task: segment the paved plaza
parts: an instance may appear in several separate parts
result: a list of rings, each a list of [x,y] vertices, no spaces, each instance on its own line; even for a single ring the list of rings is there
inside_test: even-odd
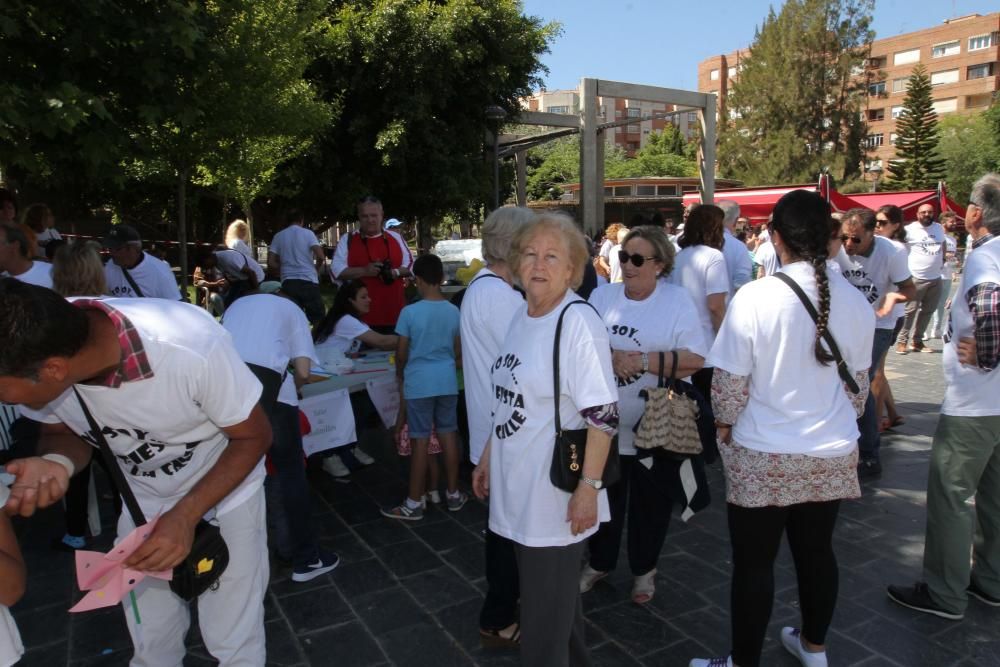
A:
[[[384,432],[369,430],[361,438],[379,461],[342,485],[318,470],[310,472],[314,493],[315,522],[325,546],[340,553],[344,563],[335,571],[304,584],[290,582],[290,568],[274,565],[266,606],[268,662],[274,665],[426,665],[435,667],[517,665],[517,654],[484,652],[479,646],[477,620],[484,584],[483,530],[487,519],[486,506],[472,501],[459,513],[430,510],[423,522],[405,523],[382,518],[378,507],[399,501],[404,492],[405,462],[398,460]],[[963,667],[1000,665],[1000,611],[971,600],[964,622],[952,622],[911,612],[888,602],[884,591],[886,583],[910,583],[919,577],[923,546],[926,481],[930,442],[943,392],[940,354],[890,354],[887,367],[905,424],[883,440],[885,472],[880,480],[864,485],[864,498],[843,504],[836,537],[841,579],[839,603],[829,639],[830,665]],[[596,665],[686,665],[691,657],[725,654],[728,649],[728,607],[730,559],[721,471],[716,464],[710,472],[713,505],[686,524],[674,517],[659,564],[655,599],[644,608],[629,602],[631,580],[622,557],[618,571],[584,596],[589,641]],[[27,594],[13,610],[27,650],[24,665],[126,665],[132,652],[119,607],[72,616],[65,611],[80,597],[71,572],[72,556],[50,550],[49,542],[62,534],[61,510],[52,509],[18,527],[29,570]],[[798,623],[795,571],[785,548],[776,570],[777,594],[763,665],[790,666],[796,664],[775,639],[781,626]],[[193,622],[186,665],[211,665]],[[110,540],[106,530],[95,546],[105,548]]]

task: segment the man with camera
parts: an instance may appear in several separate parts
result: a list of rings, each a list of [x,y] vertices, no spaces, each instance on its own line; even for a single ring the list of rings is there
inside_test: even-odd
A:
[[[358,202],[359,230],[341,238],[331,264],[331,271],[335,279],[342,282],[360,278],[365,284],[372,302],[370,311],[363,319],[366,324],[378,333],[392,334],[400,312],[405,304],[403,277],[411,276],[412,254],[402,237],[397,233],[382,227],[384,217],[382,203],[374,196],[366,196]]]

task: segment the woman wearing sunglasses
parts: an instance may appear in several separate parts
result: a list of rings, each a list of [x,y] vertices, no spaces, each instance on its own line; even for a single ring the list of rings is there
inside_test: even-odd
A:
[[[633,429],[642,415],[645,401],[639,396],[642,389],[656,386],[660,364],[659,352],[666,353],[664,374],[669,375],[673,351],[678,353],[677,377],[684,378],[701,369],[708,348],[693,301],[685,290],[660,279],[670,273],[674,263],[674,248],[662,229],[651,226],[634,227],[625,237],[618,257],[624,282],[600,287],[591,294],[590,302],[600,314],[609,333],[619,398],[619,444],[621,480],[607,489],[612,521],[603,524],[589,540],[590,559],[581,576],[580,589],[585,593],[615,568],[626,515],[628,519],[628,560],[634,579],[631,595],[633,602],[643,605],[652,599],[655,589],[656,564],[665,539],[674,498],[684,497],[676,470],[682,462],[655,457],[651,466],[638,462]]]
[[[699,205],[692,210],[685,225],[684,233],[677,241],[681,249],[676,258],[674,268],[669,277],[669,283],[685,288],[693,300],[706,343],[710,347],[726,313],[726,302],[730,286],[728,271],[724,257],[721,251],[724,241],[723,223],[724,213],[719,207],[712,205]],[[712,368],[705,367],[692,375],[691,382],[707,399],[711,393]],[[714,459],[710,452],[709,459]]]

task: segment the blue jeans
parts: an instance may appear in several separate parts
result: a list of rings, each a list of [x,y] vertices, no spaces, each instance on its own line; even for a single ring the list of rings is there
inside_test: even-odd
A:
[[[858,421],[858,425],[860,433],[859,442],[859,454],[861,459],[879,459],[880,444],[879,417],[876,413],[875,400],[873,394],[869,391],[863,415]],[[876,328],[874,332],[872,360],[868,375],[870,382],[893,341],[893,330]]]
[[[269,495],[278,496],[279,502],[274,504],[272,522],[277,550],[280,555],[291,560],[294,566],[305,566],[315,562],[319,556],[318,542],[311,525],[311,505],[306,477],[299,423],[298,408],[280,403],[275,404],[270,421],[273,435],[273,443],[270,451],[271,461],[276,473],[267,480]],[[272,509],[270,501],[267,508]]]

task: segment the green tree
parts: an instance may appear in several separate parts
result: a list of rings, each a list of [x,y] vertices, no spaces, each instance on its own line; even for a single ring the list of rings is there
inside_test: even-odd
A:
[[[889,176],[885,184],[887,190],[912,190],[931,189],[937,186],[938,181],[944,178],[945,161],[938,156],[937,115],[933,108],[933,103],[930,77],[922,64],[917,64],[910,75],[902,110],[896,122],[896,158],[889,161]]]
[[[1000,134],[990,121],[995,117],[1000,117],[1000,105],[994,104],[993,108],[987,113],[964,116],[953,115],[942,118],[937,127],[938,142],[937,151],[944,163],[944,172],[950,198],[963,204],[967,201],[973,185],[982,175],[1000,170]]]
[[[684,156],[684,148],[683,137],[678,129],[672,125],[668,125],[664,131],[654,132],[646,137],[646,143],[635,154],[632,171],[635,176],[696,176],[698,172],[696,162]]]
[[[857,174],[864,156],[861,147],[864,125],[860,117],[866,89],[856,72],[863,67],[874,35],[870,28],[873,0],[788,0],[777,15],[772,8],[757,32],[747,55],[741,59],[739,74],[729,93],[727,107],[720,109],[719,163],[722,174],[742,180],[750,185],[811,180],[826,166],[843,181]]]

